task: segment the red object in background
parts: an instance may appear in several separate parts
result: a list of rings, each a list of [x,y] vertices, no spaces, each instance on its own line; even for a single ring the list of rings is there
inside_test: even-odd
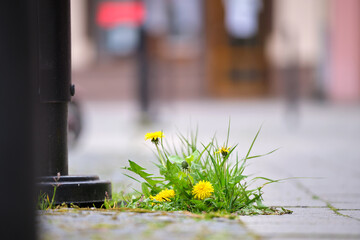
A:
[[[111,28],[121,24],[128,24],[138,26],[142,24],[144,20],[145,16],[145,8],[143,2],[113,2],[109,1],[107,2],[101,2],[98,6],[96,20],[97,24],[102,27],[107,28]]]

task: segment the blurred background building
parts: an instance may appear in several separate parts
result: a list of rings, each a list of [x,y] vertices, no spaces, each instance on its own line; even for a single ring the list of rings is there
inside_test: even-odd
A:
[[[139,46],[145,42],[146,50],[145,58],[148,70],[148,90],[152,100],[162,101],[207,98],[245,98],[284,97],[290,100],[302,97],[309,98],[329,99],[334,101],[359,102],[360,95],[360,2],[356,0],[262,0],[152,0],[142,1],[72,0],[72,45],[73,79],[82,98],[136,100],[139,94],[138,68]]]

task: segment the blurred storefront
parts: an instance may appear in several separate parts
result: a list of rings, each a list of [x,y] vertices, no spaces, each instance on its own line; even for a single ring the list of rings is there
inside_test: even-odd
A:
[[[249,0],[224,0],[220,1],[206,1],[205,7],[206,37],[206,78],[208,81],[208,89],[211,96],[230,97],[257,97],[266,95],[269,91],[269,60],[265,54],[266,43],[272,28],[272,15],[273,1]]]
[[[75,71],[91,71],[90,66],[112,62],[114,67],[129,64],[137,64],[133,57],[137,54],[140,38],[140,28],[144,27],[149,57],[149,71],[151,91],[160,99],[190,99],[207,97],[226,98],[251,98],[293,95],[297,97],[314,97],[339,101],[358,101],[360,97],[360,0],[221,0],[154,0],[138,1],[72,0],[73,56],[73,67]],[[112,20],[114,24],[104,25],[103,19]],[[113,81],[128,81],[119,77]],[[139,19],[144,17],[144,24]]]

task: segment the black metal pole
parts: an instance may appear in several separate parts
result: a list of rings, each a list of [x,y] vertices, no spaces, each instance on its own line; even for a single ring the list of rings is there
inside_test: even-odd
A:
[[[41,176],[39,185],[41,190],[51,197],[56,186],[55,204],[68,203],[73,203],[80,206],[86,206],[101,205],[106,197],[111,199],[111,183],[107,181],[101,181],[98,176],[68,176],[68,167],[67,130],[67,119],[68,103],[74,93],[74,87],[71,83],[71,54],[70,21],[70,0],[37,0],[38,22],[38,28],[37,32],[38,40],[38,50],[39,76],[37,84],[37,120],[36,124],[37,134],[36,148],[35,149],[37,159],[40,164],[40,174]]]
[[[55,176],[59,173],[62,175],[68,175],[68,160],[67,137],[67,105],[71,98],[70,90],[71,88],[71,49],[70,26],[70,2],[67,0],[39,0],[38,9],[39,15],[38,19],[39,27],[39,33],[38,37],[39,43],[39,80],[38,84],[39,88],[39,113],[44,117],[38,120],[39,126],[39,138],[38,144],[39,154],[38,159],[41,164],[41,176]]]
[[[32,20],[33,6],[33,1],[15,0],[0,2],[0,119],[0,161],[1,165],[0,170],[0,204],[1,208],[0,229],[0,239],[36,239],[35,216],[35,175],[34,158],[32,148],[32,83],[36,76],[33,65],[37,61],[33,51],[33,44],[32,35],[34,24]]]

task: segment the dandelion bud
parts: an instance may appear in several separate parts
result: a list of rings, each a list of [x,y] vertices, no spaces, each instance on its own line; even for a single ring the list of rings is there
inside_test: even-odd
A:
[[[182,164],[181,164],[183,169],[188,169],[188,165],[187,161],[183,161]]]

